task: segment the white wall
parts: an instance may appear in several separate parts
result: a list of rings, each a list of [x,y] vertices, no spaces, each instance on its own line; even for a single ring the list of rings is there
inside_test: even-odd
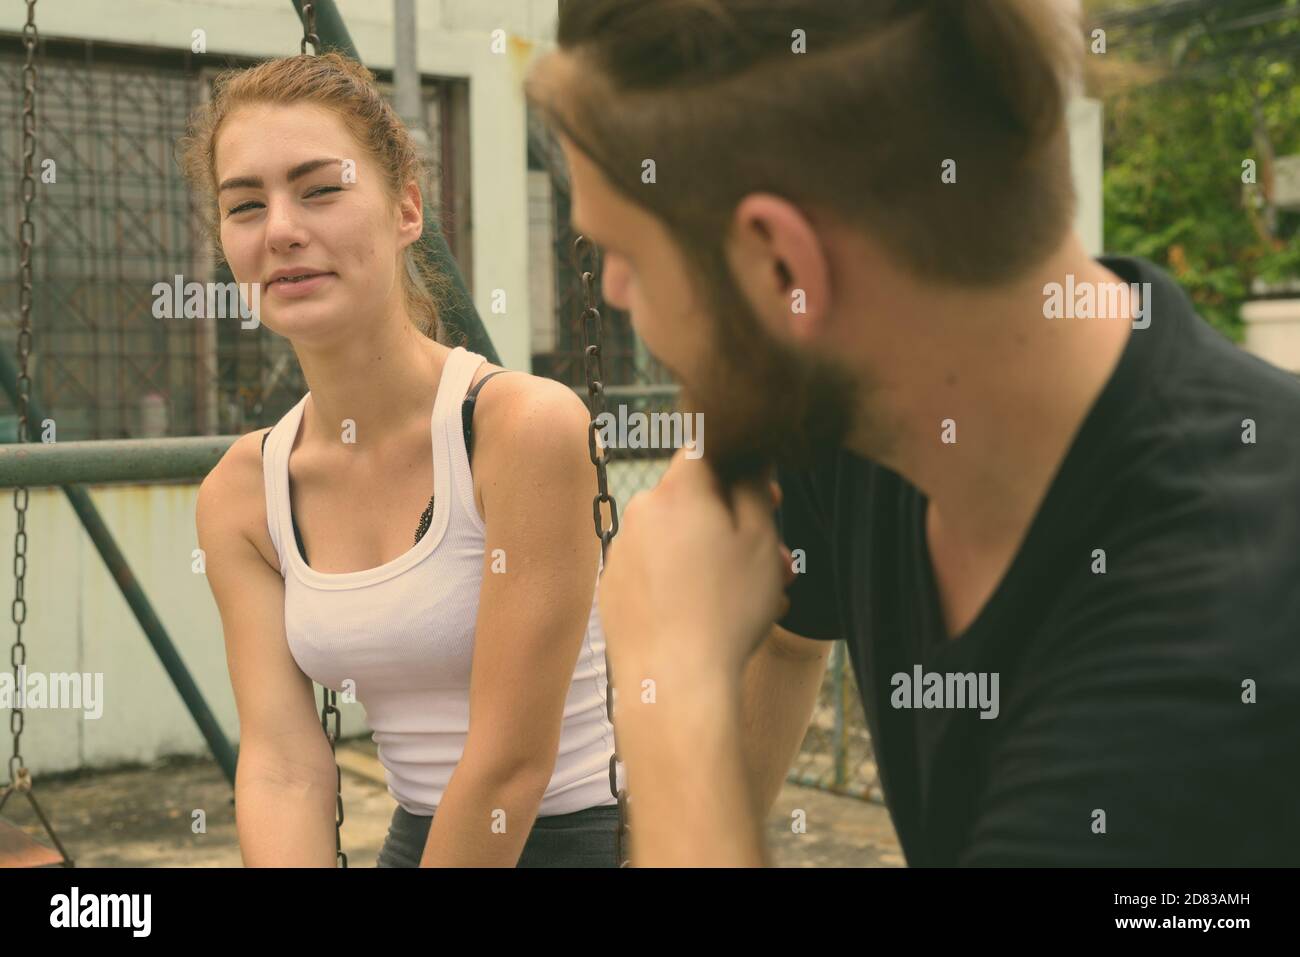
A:
[[[87,719],[80,710],[26,709],[22,753],[35,773],[92,765],[151,760],[165,754],[204,752],[203,740],[117,587],[60,490],[32,490],[27,515],[29,569],[24,583],[29,615],[23,630],[28,673],[70,672],[103,674],[103,714],[99,719]],[[226,667],[220,622],[205,577],[191,572],[196,485],[145,486],[133,485],[96,489],[91,496],[218,721],[233,742],[239,727]],[[0,540],[12,551],[14,516],[12,507],[0,511]],[[6,574],[0,588],[6,609],[13,595],[12,579]],[[0,643],[7,646],[14,636],[11,624]],[[9,711],[0,709],[7,729]]]
[[[1102,178],[1103,174],[1103,136],[1101,103],[1093,99],[1077,98],[1071,102],[1068,114],[1070,132],[1072,169],[1078,202],[1075,225],[1087,250],[1095,257],[1104,251]]]
[[[1240,311],[1245,326],[1244,348],[1259,357],[1289,372],[1300,374],[1300,298],[1257,300],[1245,303]]]
[[[550,174],[540,169],[528,172],[530,272],[530,303],[532,311],[532,352],[537,353],[551,352],[556,348],[558,336],[554,266],[555,220]]]

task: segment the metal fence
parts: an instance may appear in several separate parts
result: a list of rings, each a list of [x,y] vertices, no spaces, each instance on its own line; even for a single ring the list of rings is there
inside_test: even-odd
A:
[[[153,317],[153,286],[181,274],[187,280],[230,280],[216,263],[175,156],[177,142],[215,73],[184,52],[119,48],[88,42],[41,40],[37,164],[52,160],[36,206],[33,389],[57,424],[59,441],[241,433],[274,423],[307,390],[290,347],[278,335],[241,335],[237,324],[190,320],[161,321]],[[425,187],[453,231],[452,250],[468,247],[468,229],[461,227],[454,155],[441,135],[454,110],[463,115],[464,81],[425,80],[422,99],[434,158]],[[22,58],[9,52],[0,54],[0,196],[18,195]],[[17,220],[6,216],[0,220],[0,347],[12,351],[16,324]],[[0,420],[0,441],[14,440],[13,416]],[[226,66],[248,65],[231,57]]]
[[[548,337],[552,348],[533,351],[533,373],[562,381],[586,396],[581,315],[583,310],[581,278],[571,253],[576,235],[570,223],[570,193],[567,173],[558,143],[535,114],[529,114],[529,168],[548,174],[551,236],[549,261],[554,295],[554,334]],[[601,349],[607,410],[617,418],[622,413],[673,412],[679,391],[667,369],[649,353],[634,332],[627,314],[602,303],[603,327]],[[611,449],[613,492],[621,503],[640,489],[656,484],[672,449]]]
[[[836,641],[809,728],[789,775],[790,781],[883,804],[878,770],[853,671],[843,641]]]

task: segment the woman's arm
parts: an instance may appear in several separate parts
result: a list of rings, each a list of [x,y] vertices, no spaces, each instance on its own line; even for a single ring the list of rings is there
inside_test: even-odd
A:
[[[470,685],[470,727],[464,753],[445,791],[431,827],[420,866],[516,866],[556,763],[565,703],[592,606],[600,550],[590,514],[597,483],[587,450],[587,412],[581,400],[564,385],[530,376],[503,376],[483,389],[475,415],[474,471],[479,478],[486,526],[485,554]]]
[[[746,664],[742,682],[742,744],[748,776],[749,790],[755,801],[759,822],[766,822],[808,730],[833,642],[805,638],[774,624],[768,637]]]
[[[199,487],[195,525],[208,579],[222,619],[229,669],[241,726],[235,790],[237,829],[245,866],[335,867],[335,799],[337,783],[335,765],[317,716],[311,680],[303,674],[289,652],[284,627],[284,584],[277,571],[268,565],[248,535],[252,521],[265,521],[264,495],[261,482],[260,433],[250,433],[237,441]]]

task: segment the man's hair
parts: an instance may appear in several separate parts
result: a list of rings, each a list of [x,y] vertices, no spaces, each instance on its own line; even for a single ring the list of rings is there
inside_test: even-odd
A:
[[[860,228],[877,239],[897,263],[927,281],[989,286],[1020,276],[1055,250],[1073,219],[1075,201],[1070,172],[1066,103],[1077,82],[1084,45],[1074,0],[563,0],[558,27],[559,54],[542,59],[528,79],[528,97],[550,123],[598,166],[616,189],[664,221],[687,255],[714,261],[737,204],[749,192],[770,192]],[[642,182],[644,160],[654,160],[655,183]]]

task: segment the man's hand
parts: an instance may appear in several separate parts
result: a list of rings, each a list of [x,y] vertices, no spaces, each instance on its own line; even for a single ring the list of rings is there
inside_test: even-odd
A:
[[[735,486],[728,502],[708,465],[701,459],[689,459],[679,449],[656,488],[633,497],[621,517],[619,533],[612,542],[599,590],[600,615],[607,637],[612,670],[618,675],[620,660],[641,668],[668,661],[695,671],[738,679],[749,656],[768,634],[774,621],[789,607],[782,588],[794,578],[789,553],[777,538],[772,512],[780,497],[775,483]]]

